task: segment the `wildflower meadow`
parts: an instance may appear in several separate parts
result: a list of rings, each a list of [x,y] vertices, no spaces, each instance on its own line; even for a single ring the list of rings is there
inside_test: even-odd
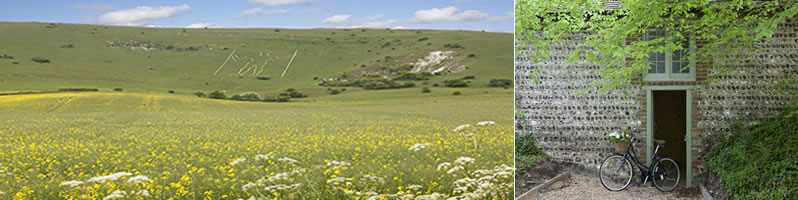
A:
[[[0,97],[0,149],[0,198],[7,199],[509,199],[513,197],[512,130],[512,104],[500,101],[509,97],[498,95],[444,97],[433,99],[413,99],[399,103],[390,101],[366,103],[350,102],[271,104],[221,101],[179,96],[147,95],[129,96],[94,93],[90,94],[71,94],[70,103],[54,110],[50,106],[66,99],[65,94],[43,94],[22,100],[17,97]],[[108,102],[132,101],[123,105]]]

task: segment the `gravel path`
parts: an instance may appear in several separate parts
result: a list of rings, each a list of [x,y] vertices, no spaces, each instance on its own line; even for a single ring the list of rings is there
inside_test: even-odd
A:
[[[538,195],[538,199],[664,199],[701,199],[700,193],[695,188],[691,189],[678,189],[672,192],[661,192],[654,187],[644,187],[630,186],[624,190],[617,192],[613,192],[608,190],[601,185],[600,180],[596,177],[590,177],[582,175],[572,174],[571,178],[556,183]]]

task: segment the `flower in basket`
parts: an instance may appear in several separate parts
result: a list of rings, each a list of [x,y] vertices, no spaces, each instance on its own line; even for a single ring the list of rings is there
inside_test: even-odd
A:
[[[628,142],[630,139],[630,135],[627,133],[623,132],[619,133],[617,132],[613,132],[609,134],[611,142],[614,144],[616,144],[619,142]]]

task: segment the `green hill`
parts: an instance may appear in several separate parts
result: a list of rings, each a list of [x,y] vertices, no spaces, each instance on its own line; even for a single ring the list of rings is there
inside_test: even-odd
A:
[[[434,51],[450,51],[449,58],[440,63],[427,66],[427,71],[449,66],[441,74],[426,81],[416,81],[419,88],[426,82],[429,87],[444,80],[474,75],[471,87],[487,87],[489,80],[495,78],[512,79],[512,34],[468,31],[360,29],[205,29],[151,28],[72,24],[0,22],[0,67],[0,91],[31,90],[54,90],[60,88],[97,88],[104,91],[122,87],[125,91],[165,93],[172,89],[177,94],[189,95],[197,91],[223,90],[230,94],[252,91],[267,95],[273,95],[287,88],[296,88],[315,96],[325,95],[326,89],[317,85],[325,78],[349,78],[362,73],[394,69],[416,63]],[[41,57],[49,62],[43,63],[32,61],[33,57]],[[289,68],[285,69],[292,57],[295,57]]]

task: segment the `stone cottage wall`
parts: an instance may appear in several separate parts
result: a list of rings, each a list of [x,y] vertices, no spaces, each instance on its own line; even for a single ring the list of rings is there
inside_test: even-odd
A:
[[[585,33],[571,34],[564,42],[553,45],[550,59],[540,63],[532,63],[528,57],[533,48],[516,43],[515,82],[516,111],[525,115],[516,117],[517,124],[516,131],[522,134],[534,134],[538,144],[546,153],[558,160],[582,164],[593,169],[613,150],[606,134],[627,129],[639,129],[641,142],[647,136],[645,128],[646,118],[645,86],[639,83],[604,94],[588,93],[578,97],[573,94],[590,86],[590,83],[601,78],[597,73],[598,65],[581,59],[565,67],[565,62],[578,44],[584,42]],[[690,119],[692,123],[691,131],[693,176],[704,171],[704,166],[701,157],[704,146],[702,138],[728,133],[731,124],[737,122],[749,124],[768,119],[789,108],[791,102],[795,102],[789,96],[769,93],[765,89],[777,83],[798,77],[798,17],[780,24],[772,39],[755,44],[761,49],[750,51],[744,51],[734,55],[746,62],[729,63],[727,58],[716,58],[709,62],[697,62],[697,81],[679,82],[648,82],[655,86],[682,85],[695,86],[692,105],[687,105],[693,115]],[[533,84],[527,74],[537,68],[541,73],[541,83]],[[717,69],[725,65],[738,65],[735,71],[719,74]],[[698,49],[706,42],[697,41]],[[639,150],[644,150],[644,144],[638,143]],[[793,91],[798,91],[798,86],[793,85]],[[646,159],[643,152],[640,159]]]
[[[525,115],[517,117],[517,130],[522,134],[534,134],[538,144],[544,152],[558,160],[582,164],[588,167],[597,167],[605,157],[614,151],[607,135],[614,131],[620,131],[642,126],[636,115],[645,104],[641,105],[637,98],[640,94],[641,86],[629,86],[625,88],[627,94],[621,89],[613,90],[606,94],[586,93],[581,96],[574,96],[575,93],[591,86],[591,82],[598,80],[602,77],[597,72],[599,66],[589,61],[579,60],[567,66],[563,66],[570,54],[575,51],[578,44],[583,43],[587,33],[581,33],[568,36],[565,41],[554,45],[551,50],[551,59],[541,63],[532,63],[528,56],[532,48],[517,44],[515,84],[516,111]],[[533,84],[527,74],[534,69],[538,69],[542,72],[540,77],[541,83]]]
[[[771,86],[789,79],[798,79],[798,18],[792,18],[779,25],[772,38],[766,41],[757,43],[758,50],[740,52],[734,55],[742,59],[738,62],[728,62],[732,59],[716,58],[713,62],[713,69],[718,69],[723,66],[728,65],[736,66],[736,70],[722,74],[716,73],[720,70],[710,70],[709,75],[713,80],[696,88],[697,101],[693,112],[695,119],[693,130],[693,164],[698,167],[694,172],[699,173],[704,170],[703,161],[698,158],[703,149],[702,137],[716,137],[720,134],[728,133],[732,124],[737,123],[745,125],[755,124],[760,121],[769,119],[788,109],[795,101],[788,95],[772,93],[767,90]],[[798,93],[798,85],[792,85],[793,94]]]

